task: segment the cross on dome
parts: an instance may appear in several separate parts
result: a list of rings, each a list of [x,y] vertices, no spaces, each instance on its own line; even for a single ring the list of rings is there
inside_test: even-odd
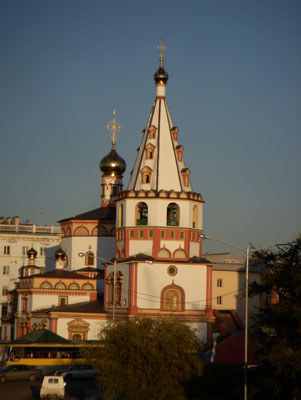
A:
[[[118,132],[120,132],[122,128],[118,121],[117,121],[115,117],[116,115],[116,111],[114,108],[113,113],[113,120],[112,120],[106,125],[106,129],[110,132],[110,135],[112,139],[112,145],[115,146],[116,138],[119,137]]]
[[[160,61],[161,67],[163,66],[163,60],[164,54],[166,50],[166,47],[163,42],[163,36],[160,37],[160,42],[158,46],[157,47],[157,48],[159,52],[160,57]]]

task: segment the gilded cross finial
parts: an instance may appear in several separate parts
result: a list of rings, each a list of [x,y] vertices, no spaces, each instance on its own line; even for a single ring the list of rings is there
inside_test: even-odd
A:
[[[166,50],[166,47],[163,42],[163,36],[160,36],[160,42],[158,46],[157,45],[158,52],[159,50],[160,60],[160,66],[163,67],[163,60],[164,54]]]
[[[119,137],[118,133],[122,128],[118,121],[115,118],[116,114],[116,110],[114,108],[113,113],[113,120],[112,120],[106,125],[106,129],[110,132],[110,135],[112,139],[112,143],[113,147],[115,146],[115,142],[117,137]]]

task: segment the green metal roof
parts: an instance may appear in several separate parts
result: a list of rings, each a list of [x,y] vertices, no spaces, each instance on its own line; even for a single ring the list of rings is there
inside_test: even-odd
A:
[[[72,342],[54,333],[49,330],[33,330],[32,332],[12,341],[12,343],[19,344],[23,343],[26,344],[32,343],[55,344],[69,344]]]

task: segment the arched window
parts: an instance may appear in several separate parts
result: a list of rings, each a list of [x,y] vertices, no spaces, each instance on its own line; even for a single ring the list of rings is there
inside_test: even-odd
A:
[[[90,251],[85,254],[85,265],[88,266],[93,266],[94,264],[94,258],[95,260],[94,253]]]
[[[179,224],[180,214],[180,210],[179,206],[175,203],[170,203],[167,208],[167,226],[178,226]]]
[[[67,288],[66,287],[64,283],[60,282],[56,284],[55,289],[63,290]]]
[[[173,140],[177,141],[178,139],[178,133],[179,131],[177,127],[172,127],[171,132]]]
[[[177,147],[176,145],[176,152],[178,161],[182,161],[183,159],[183,151],[184,149],[182,145],[178,145]]]
[[[152,169],[150,167],[146,166],[144,166],[141,171],[142,177],[142,184],[149,184],[151,181]]]
[[[85,290],[93,290],[93,286],[91,284],[87,283],[83,285],[82,289]]]
[[[164,288],[161,293],[161,309],[165,311],[169,311],[173,312],[176,311],[184,311],[185,307],[185,294],[183,289],[179,286],[172,284]]]
[[[136,205],[136,225],[147,225],[148,223],[148,207],[146,203],[142,202],[141,202]]]
[[[158,258],[170,258],[171,256],[171,255],[168,249],[164,248],[163,248],[161,249],[160,249],[157,255]]]
[[[77,227],[74,233],[75,236],[88,236],[89,234],[89,232],[87,228],[83,226],[78,226],[80,227]]]
[[[116,274],[116,291],[115,296],[116,304],[120,306],[121,306],[122,299],[123,283],[123,275],[119,270]]]
[[[148,132],[149,134],[149,139],[154,139],[156,138],[156,134],[157,128],[153,125],[152,124],[149,128]]]
[[[112,188],[112,196],[115,197],[118,195],[118,186],[117,185],[113,185]]]
[[[198,228],[198,207],[195,205],[193,208],[193,228]]]
[[[70,283],[69,289],[72,290],[78,290],[79,288],[79,287],[76,283],[72,283],[71,285]]]
[[[190,185],[189,178],[190,174],[190,170],[187,168],[185,168],[181,170],[182,177],[184,185],[184,186],[188,186]]]
[[[113,305],[113,292],[114,280],[114,276],[113,272],[108,275],[106,282],[108,286],[108,297],[107,304],[109,305]]]
[[[155,146],[154,146],[150,143],[149,143],[145,146],[146,152],[146,159],[153,159],[154,157]]]
[[[120,204],[119,208],[118,209],[118,225],[119,227],[123,226],[123,204]]]
[[[173,253],[173,258],[178,258],[182,259],[186,258],[186,254],[184,250],[180,248],[180,249],[175,250],[174,255]]]

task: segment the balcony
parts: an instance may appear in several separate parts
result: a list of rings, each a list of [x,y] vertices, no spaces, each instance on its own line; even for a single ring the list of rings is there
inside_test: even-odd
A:
[[[136,219],[136,225],[147,225],[148,223],[148,219],[144,218],[145,219]]]
[[[167,226],[177,226],[179,225],[178,220],[174,219],[168,219],[167,222]]]

